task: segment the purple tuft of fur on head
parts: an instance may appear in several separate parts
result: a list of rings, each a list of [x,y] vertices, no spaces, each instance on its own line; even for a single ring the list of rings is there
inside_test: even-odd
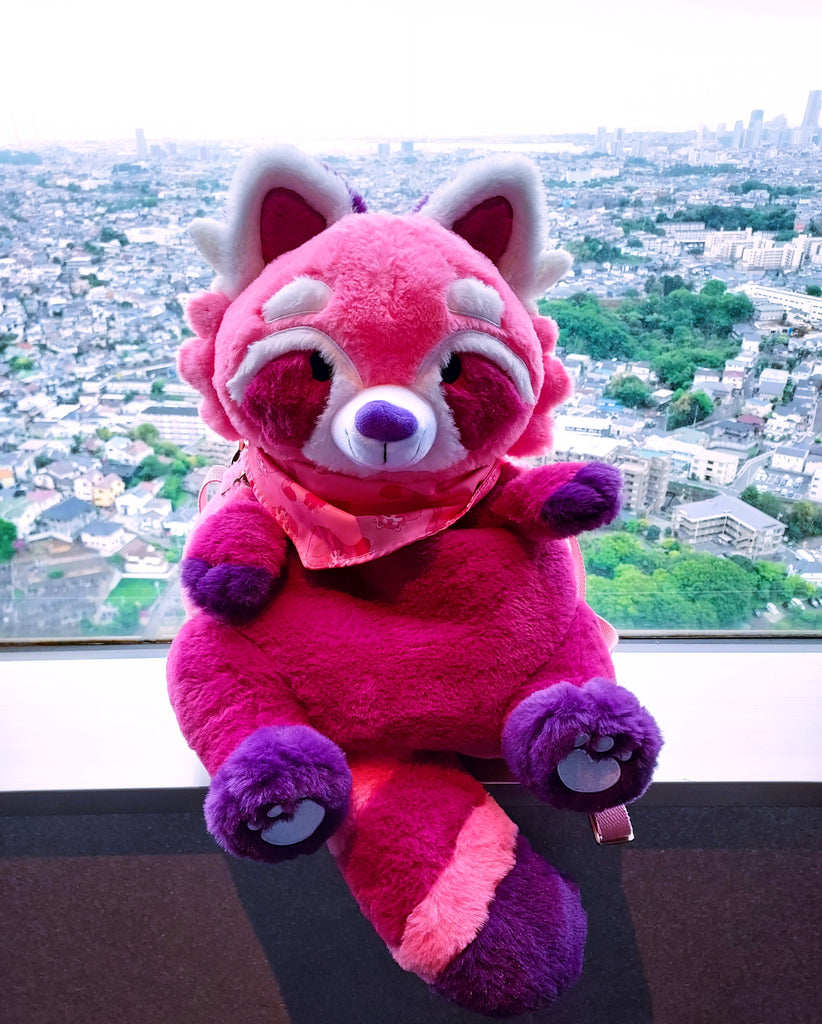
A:
[[[366,203],[362,195],[352,188],[338,172],[327,163],[323,161],[321,165],[325,170],[339,178],[344,183],[352,202],[353,212],[358,213],[364,213],[368,212]]]
[[[350,197],[351,196],[354,212],[359,213],[364,213],[368,212],[366,203],[362,195],[349,186],[347,186]]]

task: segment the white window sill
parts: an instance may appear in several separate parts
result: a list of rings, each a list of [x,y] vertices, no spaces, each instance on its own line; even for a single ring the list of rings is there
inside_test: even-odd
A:
[[[184,788],[208,785],[208,776],[181,737],[167,699],[165,679],[166,645],[0,649],[0,792]],[[615,656],[618,677],[655,715],[666,739],[656,777],[657,782],[822,782],[822,641],[755,640],[747,641],[621,641]]]

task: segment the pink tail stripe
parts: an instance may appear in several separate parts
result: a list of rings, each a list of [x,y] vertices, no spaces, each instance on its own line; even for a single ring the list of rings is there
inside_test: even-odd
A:
[[[328,841],[327,845],[333,856],[339,860],[344,856],[356,827],[357,819],[387,782],[392,778],[399,766],[397,761],[372,761],[365,765],[351,765],[353,780],[348,816],[340,828]]]
[[[448,963],[473,940],[485,922],[498,884],[514,867],[517,827],[489,795],[486,801],[474,809],[459,832],[452,857],[429,892],[408,917],[400,946],[391,950],[395,960],[405,969],[415,973],[431,983]]]

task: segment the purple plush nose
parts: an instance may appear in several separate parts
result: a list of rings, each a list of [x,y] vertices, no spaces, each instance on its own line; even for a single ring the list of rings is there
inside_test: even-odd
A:
[[[418,429],[417,420],[411,412],[383,400],[377,400],[366,403],[355,415],[355,428],[364,436],[385,443],[403,440],[413,435]]]

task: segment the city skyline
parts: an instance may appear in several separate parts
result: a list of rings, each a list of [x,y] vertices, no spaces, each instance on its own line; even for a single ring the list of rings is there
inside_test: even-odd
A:
[[[765,123],[783,114],[791,127],[801,125],[809,95],[821,86],[818,70],[803,56],[802,41],[822,37],[822,8],[805,0],[785,0],[777,13],[763,0],[694,1],[685,15],[668,15],[649,0],[632,0],[616,10],[602,0],[594,0],[554,16],[535,0],[513,0],[502,17],[489,0],[443,7],[432,0],[419,0],[413,10],[387,9],[372,0],[355,0],[344,9],[318,0],[310,24],[296,11],[247,2],[228,23],[223,10],[206,4],[197,18],[151,0],[128,23],[113,21],[110,7],[97,0],[85,0],[69,8],[42,0],[14,8],[6,20],[7,38],[16,40],[5,58],[8,80],[25,83],[0,119],[0,145],[24,146],[52,141],[133,140],[135,127],[142,127],[147,139],[237,140],[284,139],[301,144],[312,138],[401,138],[592,134],[602,125],[627,131],[683,131],[749,120],[751,109],[763,109]]]

